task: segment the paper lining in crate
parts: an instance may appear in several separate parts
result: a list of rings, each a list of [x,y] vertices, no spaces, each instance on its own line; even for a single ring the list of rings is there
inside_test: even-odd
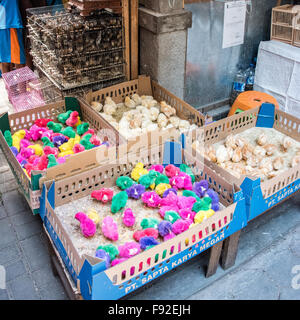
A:
[[[69,203],[76,209],[77,202],[82,201],[94,190],[103,187],[110,187],[114,186],[118,177],[129,174],[138,162],[143,162],[148,168],[152,164],[163,163],[163,154],[158,146],[145,154],[142,149],[130,163],[103,166],[54,182],[49,181],[45,182],[42,197],[45,209],[42,217],[46,229],[83,298],[95,300],[118,299],[132,292],[155,279],[207,249],[245,226],[247,221],[244,198],[239,188],[227,182],[206,166],[202,169],[202,164],[191,155],[184,152],[185,163],[191,166],[197,180],[204,179],[209,180],[210,185],[220,196],[220,200],[223,209],[217,212],[210,218],[182,233],[113,267],[106,269],[104,260],[97,258],[90,254],[84,254],[80,255],[78,247],[72,242],[69,228],[62,221],[58,213],[60,209]],[[66,213],[65,209],[60,210]]]
[[[168,91],[157,83],[146,76],[140,76],[137,80],[130,81],[121,83],[117,85],[102,89],[98,91],[88,93],[85,98],[89,105],[96,103],[103,105],[106,98],[109,97],[117,104],[122,103],[126,97],[131,97],[136,94],[147,97],[152,97],[159,103],[163,101],[172,108],[176,109],[176,115],[182,120],[186,120],[195,127],[200,128],[205,125],[205,116],[194,108]],[[112,125],[112,121],[105,118],[104,120],[112,126],[113,130],[117,132],[127,143],[123,147],[127,150],[123,150],[123,153],[129,152],[134,152],[142,146],[145,148],[152,146],[161,145],[164,141],[168,141],[170,135],[177,131],[177,136],[180,137],[180,132],[175,127],[164,130],[156,129],[150,131],[146,133],[142,133],[127,139]],[[191,129],[188,133],[189,136],[196,136],[194,132],[197,131]],[[103,116],[103,111],[100,115]]]
[[[275,109],[272,104],[264,104],[259,108],[249,110],[244,112],[210,124],[204,128],[203,136],[205,148],[203,149],[196,147],[198,153],[202,154],[207,152],[203,162],[227,180],[225,181],[231,181],[241,187],[246,200],[248,220],[252,219],[271,208],[299,190],[300,186],[300,119],[292,116],[280,110]],[[265,150],[272,151],[272,147],[275,156],[272,160],[273,168],[279,164],[279,167],[268,173],[269,177],[260,174],[255,176],[253,170],[253,174],[246,174],[240,173],[237,176],[233,169],[242,170],[239,166],[219,165],[213,154],[208,154],[215,145],[219,146],[223,145],[226,140],[230,143],[229,138],[232,139],[232,135],[237,138],[248,139],[257,138],[256,143],[258,143],[258,139],[266,139]],[[265,155],[261,162],[257,164],[257,168],[270,170],[268,159],[271,153]],[[284,149],[282,143],[289,144],[289,151]],[[280,143],[280,150],[273,147]],[[257,150],[262,150],[260,146]],[[286,157],[283,152],[287,153]]]
[[[52,104],[12,114],[3,114],[0,118],[0,145],[7,160],[17,180],[26,199],[34,214],[39,213],[42,179],[40,180],[44,175],[48,175],[53,179],[60,179],[64,177],[67,172],[80,172],[99,165],[99,163],[108,163],[112,153],[114,158],[119,141],[117,136],[112,133],[109,126],[102,119],[98,114],[89,108],[83,100],[78,100],[74,98],[66,98],[65,101],[60,101]],[[108,148],[104,145],[73,155],[63,163],[51,168],[49,168],[45,171],[32,171],[31,179],[26,173],[8,145],[4,137],[4,131],[9,130],[12,134],[19,130],[28,129],[33,125],[35,120],[44,118],[56,120],[58,115],[67,111],[67,110],[78,111],[83,121],[87,121],[103,140],[108,139],[111,146]]]

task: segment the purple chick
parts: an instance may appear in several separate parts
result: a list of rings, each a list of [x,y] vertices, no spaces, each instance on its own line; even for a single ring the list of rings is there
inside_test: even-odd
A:
[[[69,140],[65,137],[66,136],[60,135],[53,137],[53,140],[52,141],[55,147],[58,148],[63,144]]]
[[[203,180],[199,182],[194,183],[193,189],[197,196],[201,198],[205,195],[206,191],[209,189],[209,185],[208,181],[204,180]]]
[[[139,242],[142,250],[146,250],[148,246],[158,245],[159,243],[160,242],[156,241],[154,237],[150,237],[144,236],[146,237],[142,237]]]
[[[130,187],[126,189],[126,191],[128,195],[129,198],[138,199],[139,199],[146,190],[144,185],[139,184],[135,184]]]
[[[158,226],[158,230],[159,234],[163,237],[167,236],[172,230],[172,223],[168,221],[164,220],[165,221],[160,222]]]

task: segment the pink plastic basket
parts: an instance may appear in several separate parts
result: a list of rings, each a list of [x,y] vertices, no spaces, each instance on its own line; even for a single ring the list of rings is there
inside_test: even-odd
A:
[[[2,75],[8,95],[9,100],[13,106],[14,110],[18,112],[21,111],[31,109],[39,106],[46,105],[43,98],[42,91],[38,89],[33,89],[34,86],[30,86],[31,83],[35,83],[39,81],[37,76],[28,66],[23,68],[17,69],[11,72],[5,73]]]

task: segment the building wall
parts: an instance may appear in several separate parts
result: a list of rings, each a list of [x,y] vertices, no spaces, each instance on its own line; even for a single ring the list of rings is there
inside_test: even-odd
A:
[[[187,102],[196,107],[201,107],[227,99],[230,97],[233,79],[238,69],[238,65],[242,65],[245,69],[257,54],[258,46],[261,40],[270,40],[270,33],[271,15],[272,7],[276,6],[277,0],[252,0],[252,12],[247,14],[246,22],[245,41],[243,45],[222,49],[224,14],[224,2],[214,1],[189,4],[185,4],[185,9],[192,11],[193,15],[193,21],[192,28],[188,30],[187,61],[186,71],[185,90],[184,96]],[[289,1],[282,1],[283,4]]]

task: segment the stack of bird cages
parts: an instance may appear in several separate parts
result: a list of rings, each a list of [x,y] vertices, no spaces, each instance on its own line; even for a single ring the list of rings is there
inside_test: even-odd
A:
[[[112,12],[117,13],[121,13],[122,11],[122,0],[69,0],[68,5],[70,9],[73,8],[77,8],[82,16],[88,16],[93,14],[98,10],[103,9],[108,7]]]
[[[30,81],[29,85],[30,90],[38,90],[41,94],[43,98],[45,104],[48,104],[62,100],[64,97],[59,89],[55,87],[51,81],[47,78],[47,77],[43,76],[42,77],[37,80],[39,81],[31,82]]]
[[[299,34],[300,30],[296,31],[295,24],[298,16],[298,21],[299,19],[300,6],[295,6],[287,4],[285,5],[273,8],[272,13],[271,36],[271,40],[276,40],[293,45],[296,43],[300,44],[300,38]],[[297,32],[298,36],[294,34]],[[299,24],[299,30],[300,28],[300,22]]]
[[[293,45],[299,47],[300,47],[300,6],[298,6],[299,10],[297,14],[294,19],[294,32]]]
[[[65,10],[64,6],[60,5],[58,6],[36,8],[27,10],[29,35],[31,42],[31,53],[33,57],[34,64],[62,91],[69,91],[74,89],[96,85],[103,87],[121,82],[125,80],[125,41],[122,15],[113,13],[106,10],[98,11],[95,15],[88,17],[83,17],[77,12],[70,12]]]

